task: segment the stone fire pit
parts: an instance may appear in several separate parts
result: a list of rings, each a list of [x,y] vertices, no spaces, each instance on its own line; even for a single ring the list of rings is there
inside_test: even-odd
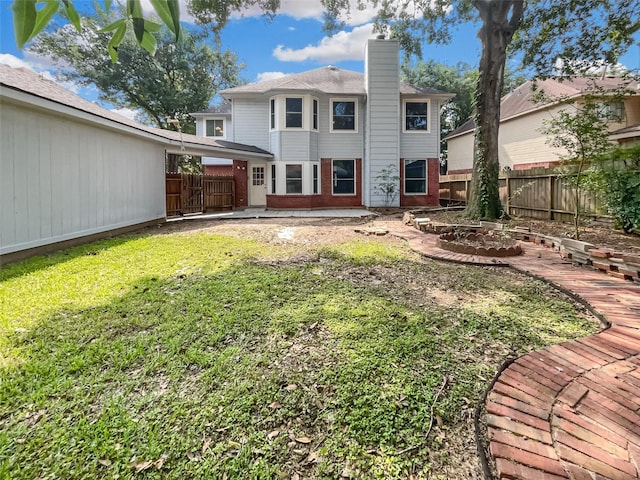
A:
[[[495,235],[475,232],[461,232],[452,232],[442,233],[437,240],[437,246],[445,250],[457,253],[482,256],[501,257],[516,256],[522,254],[522,248],[515,240]]]

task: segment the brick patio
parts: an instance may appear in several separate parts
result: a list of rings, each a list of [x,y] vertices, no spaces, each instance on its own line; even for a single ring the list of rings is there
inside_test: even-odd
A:
[[[523,243],[524,254],[518,257],[495,258],[451,253],[436,247],[437,235],[423,233],[400,222],[386,225],[390,232],[406,240],[415,251],[434,259],[479,265],[505,266],[546,281],[583,303],[602,320],[610,323],[610,327],[593,336],[552,346],[519,358],[501,373],[488,396],[486,421],[489,428],[490,450],[501,479],[528,480],[595,480],[602,479],[623,480],[640,478],[640,285],[604,274],[596,270],[575,266],[547,248],[531,243]]]

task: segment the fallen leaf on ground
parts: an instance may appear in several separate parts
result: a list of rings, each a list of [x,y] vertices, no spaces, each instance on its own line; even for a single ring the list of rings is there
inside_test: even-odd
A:
[[[304,436],[302,437],[297,437],[295,438],[296,442],[306,444],[308,444],[312,442],[312,439],[308,437]]]
[[[99,464],[107,467],[111,465],[111,461],[107,459],[99,459],[98,462]]]
[[[271,432],[267,435],[267,437],[270,441],[271,440],[278,436],[280,433],[280,431],[276,430],[275,430]]]
[[[277,401],[270,403],[268,407],[272,409],[277,409],[281,408],[282,405]]]
[[[297,389],[299,387],[295,384],[291,384],[286,387],[285,386],[285,390],[289,391],[293,391]]]
[[[149,460],[150,461],[146,461],[134,463],[135,473],[139,473],[148,469],[152,467],[154,463],[153,461]]]
[[[204,440],[204,442],[202,448],[202,453],[209,449],[212,440],[210,437],[206,437]]]

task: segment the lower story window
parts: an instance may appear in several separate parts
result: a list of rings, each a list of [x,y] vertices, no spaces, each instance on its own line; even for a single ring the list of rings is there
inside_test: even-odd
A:
[[[302,194],[302,165],[286,165],[286,194]]]
[[[318,194],[319,192],[319,165],[314,163],[313,167],[312,188],[312,193],[314,194]]]
[[[272,194],[276,194],[276,165],[271,164],[271,192]]]
[[[333,160],[332,170],[333,172],[332,176],[333,180],[333,194],[338,195],[355,194],[355,160]]]
[[[404,160],[404,194],[427,194],[427,167],[426,160]]]

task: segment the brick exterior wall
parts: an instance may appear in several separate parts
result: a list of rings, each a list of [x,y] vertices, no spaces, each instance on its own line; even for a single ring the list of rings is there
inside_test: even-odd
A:
[[[205,165],[203,174],[207,175],[218,176],[233,176],[234,172],[234,168],[233,165]]]
[[[248,165],[248,161],[237,160],[233,160],[233,173],[235,184],[235,208],[246,208],[248,205],[248,175],[247,171]]]
[[[355,182],[356,188],[355,195],[340,195],[334,196],[332,193],[332,163],[330,158],[323,158],[320,162],[321,193],[314,195],[267,195],[267,208],[284,209],[305,208],[303,209],[318,208],[331,208],[362,207],[362,159],[355,159]]]
[[[429,158],[427,161],[427,195],[404,195],[404,170],[403,165],[404,159],[400,159],[400,206],[403,207],[426,206],[439,206],[439,160],[435,158]]]

